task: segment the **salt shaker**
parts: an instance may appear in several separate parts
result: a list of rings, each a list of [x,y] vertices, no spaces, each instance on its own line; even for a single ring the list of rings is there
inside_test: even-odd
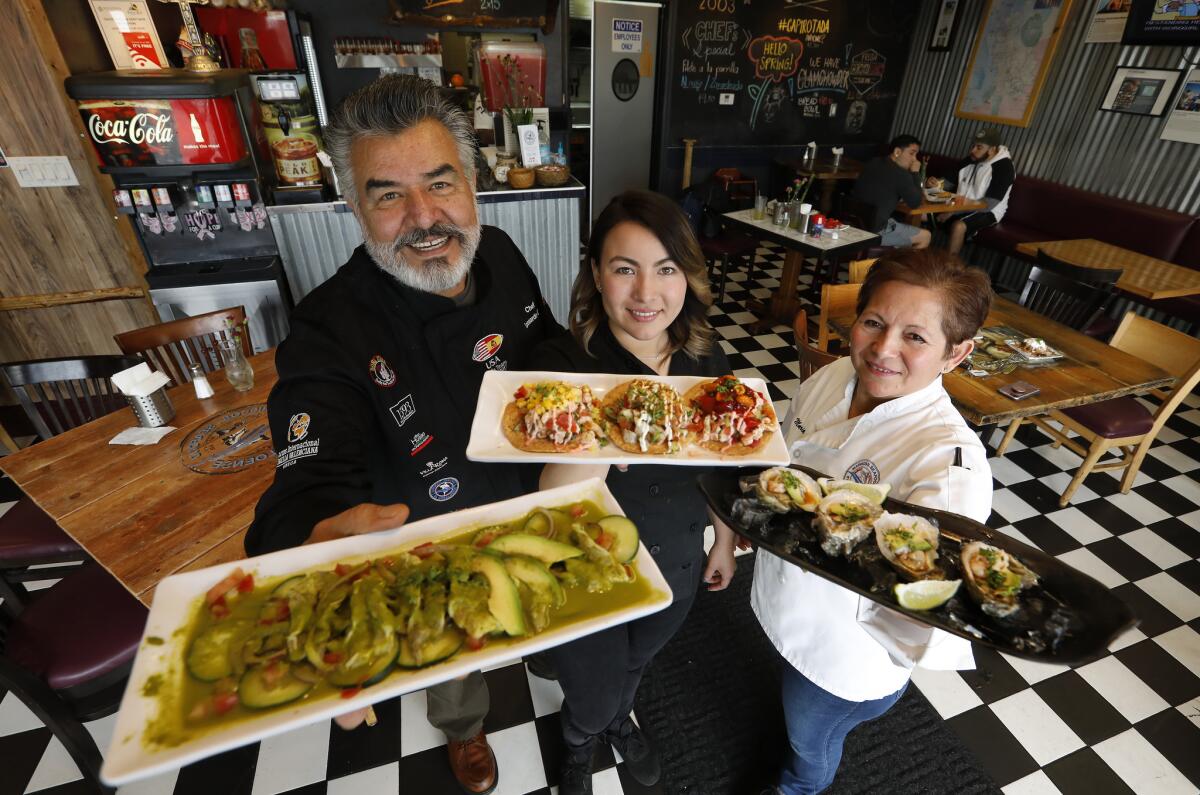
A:
[[[200,363],[194,363],[189,366],[191,374],[192,383],[194,387],[197,399],[206,399],[212,397],[214,392]]]

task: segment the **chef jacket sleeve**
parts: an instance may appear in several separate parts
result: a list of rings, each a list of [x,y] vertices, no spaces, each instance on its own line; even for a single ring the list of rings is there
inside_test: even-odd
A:
[[[315,523],[371,499],[367,444],[379,436],[370,400],[344,367],[348,355],[335,343],[333,336],[294,317],[292,332],[277,352],[276,365],[280,377],[268,400],[268,414],[277,457],[275,479],[259,501],[244,544],[247,554],[254,555],[300,545],[309,538]]]

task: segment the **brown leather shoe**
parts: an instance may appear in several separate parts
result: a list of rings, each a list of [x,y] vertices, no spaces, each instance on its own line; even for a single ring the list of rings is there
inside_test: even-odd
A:
[[[449,740],[448,744],[449,762],[455,776],[465,791],[477,795],[487,795],[495,790],[498,782],[498,771],[495,756],[487,741],[485,733],[481,730],[476,736],[464,741]]]

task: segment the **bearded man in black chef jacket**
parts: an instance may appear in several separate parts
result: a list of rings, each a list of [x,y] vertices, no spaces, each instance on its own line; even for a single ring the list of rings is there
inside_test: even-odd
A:
[[[479,225],[475,193],[475,140],[470,121],[429,82],[410,76],[387,76],[351,94],[337,110],[324,138],[349,205],[360,223],[366,240],[336,274],[306,297],[291,316],[291,331],[275,355],[279,379],[267,404],[278,459],[274,482],[261,499],[245,543],[248,555],[394,527],[400,523],[512,497],[537,488],[521,467],[480,464],[466,460],[465,451],[483,373],[490,369],[519,368],[535,343],[564,332],[553,318],[525,258],[504,231]],[[496,761],[481,727],[489,705],[484,677],[477,673],[427,689],[429,720],[447,735],[451,767],[466,792],[487,793],[497,785]],[[345,728],[356,726],[363,713],[350,713],[337,720]]]

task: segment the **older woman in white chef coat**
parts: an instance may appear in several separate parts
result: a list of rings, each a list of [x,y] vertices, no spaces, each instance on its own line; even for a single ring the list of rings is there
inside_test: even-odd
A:
[[[990,307],[992,293],[988,277],[942,249],[906,250],[876,262],[861,288],[857,318],[850,335],[850,355],[821,369],[801,385],[791,402],[784,426],[793,460],[831,475],[864,483],[891,483],[894,498],[986,520],[991,510],[992,481],[984,447],[952,404],[941,379],[967,356]],[[760,549],[754,575],[752,606],[766,633],[785,660],[782,690],[791,754],[780,776],[779,791],[788,795],[821,792],[833,782],[840,760],[844,738],[856,725],[885,713],[902,695],[914,665],[943,669],[972,668],[973,662],[969,642],[917,623]]]

